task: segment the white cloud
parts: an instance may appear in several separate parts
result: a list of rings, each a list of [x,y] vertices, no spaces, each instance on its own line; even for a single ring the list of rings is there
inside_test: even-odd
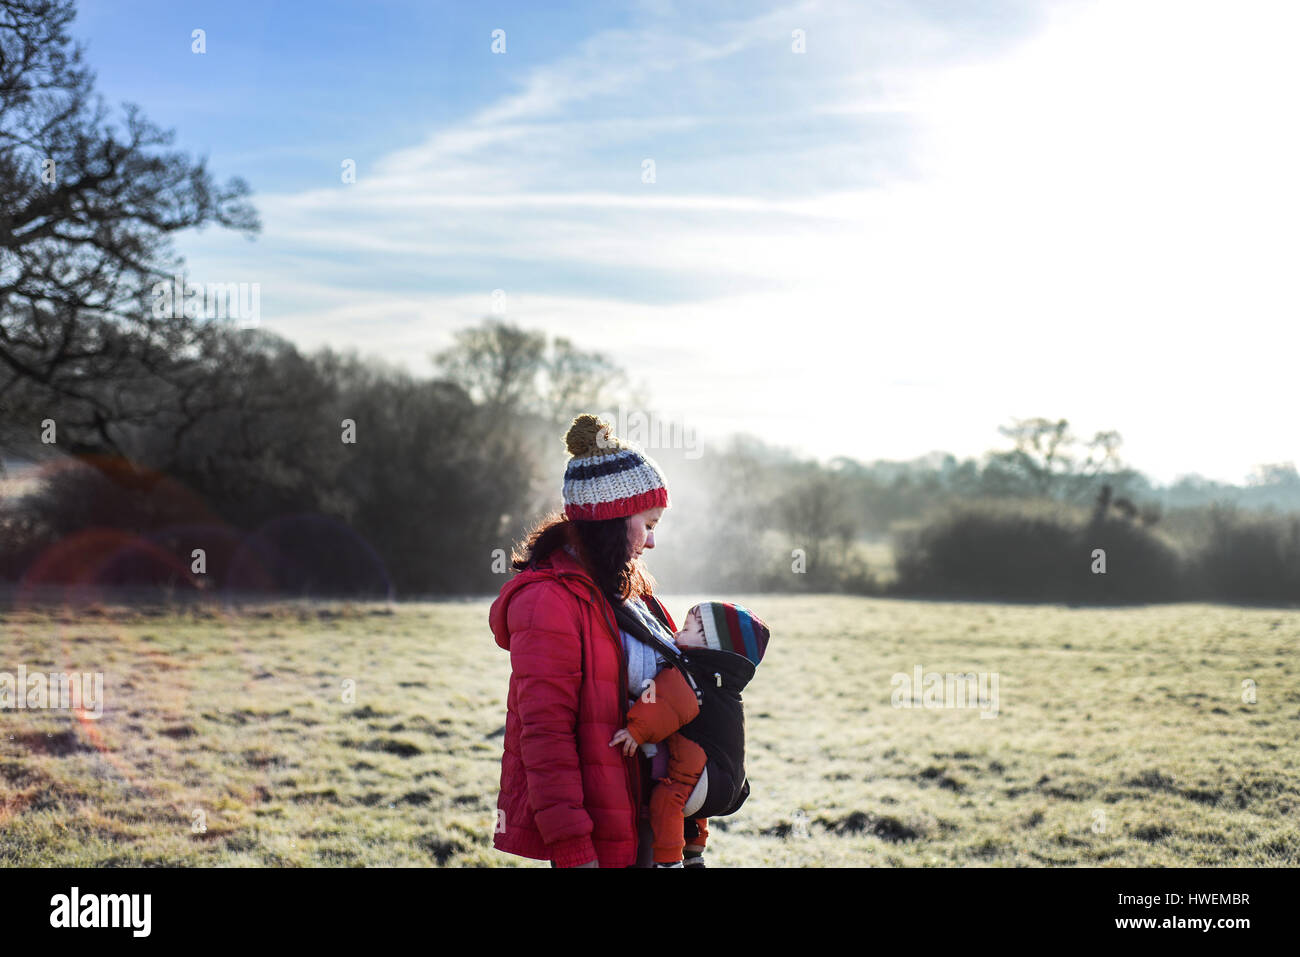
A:
[[[1289,46],[1298,15],[1290,5],[1242,2],[1226,18],[1217,4],[1113,0],[1078,9],[994,61],[938,65],[924,56],[860,63],[842,79],[814,57],[817,44],[853,42],[813,30],[803,74],[788,74],[790,54],[759,72],[733,58],[782,51],[793,17],[779,12],[700,40],[668,33],[602,35],[581,44],[574,56],[529,77],[518,94],[375,164],[354,185],[258,199],[267,225],[256,267],[264,276],[266,325],[307,345],[353,341],[415,369],[458,328],[486,315],[491,288],[507,287],[514,319],[608,351],[651,387],[662,407],[691,416],[705,436],[741,429],[821,455],[909,457],[936,447],[974,455],[999,442],[995,427],[1014,415],[1065,415],[1082,431],[1118,427],[1131,461],[1165,480],[1188,469],[1238,481],[1253,462],[1300,458],[1290,437],[1291,359],[1300,343],[1295,285],[1298,139],[1292,97],[1300,79]],[[725,122],[712,135],[708,111],[637,110],[671,74],[679,101],[701,106],[719,68],[735,68],[773,92],[774,134],[793,130],[790,103],[807,90],[806,115],[847,126],[732,144]],[[901,170],[884,182],[831,187],[846,149],[871,160],[880,112],[903,112],[916,131],[916,172]],[[654,305],[655,275],[732,281],[725,293]],[[580,288],[541,294],[552,274],[585,272],[595,278],[629,277],[621,296]],[[640,138],[650,132],[675,186],[638,184]],[[466,259],[485,277],[482,293],[448,291],[447,269]],[[746,172],[790,169],[787,194],[745,190]],[[241,269],[228,241],[215,236],[192,243],[213,265]],[[627,187],[609,188],[609,163],[627,164]],[[730,167],[735,183],[690,178]],[[430,274],[428,292],[411,293],[411,276]],[[700,153],[699,138],[724,151],[717,161]],[[267,315],[272,291],[290,306]],[[391,292],[362,278],[394,276]],[[302,266],[320,254],[317,281]]]

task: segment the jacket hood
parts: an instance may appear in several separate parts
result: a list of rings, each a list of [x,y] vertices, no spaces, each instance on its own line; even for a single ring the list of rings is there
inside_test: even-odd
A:
[[[752,661],[744,655],[727,651],[705,648],[692,647],[683,649],[683,654],[693,675],[699,680],[702,674],[706,679],[712,675],[719,675],[727,687],[737,692],[742,691],[754,677],[756,668]]]
[[[564,584],[573,594],[589,603],[595,604],[596,586],[579,562],[562,549],[558,549],[543,562],[532,568],[519,572],[504,585],[490,608],[489,624],[497,645],[508,651],[510,647],[510,634],[507,627],[509,603],[520,590],[535,582],[555,582]]]

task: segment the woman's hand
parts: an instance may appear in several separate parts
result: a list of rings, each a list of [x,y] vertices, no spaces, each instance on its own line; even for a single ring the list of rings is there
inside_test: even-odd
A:
[[[629,756],[633,754],[639,745],[627,729],[620,729],[613,737],[609,744],[611,747],[621,742],[624,756]]]

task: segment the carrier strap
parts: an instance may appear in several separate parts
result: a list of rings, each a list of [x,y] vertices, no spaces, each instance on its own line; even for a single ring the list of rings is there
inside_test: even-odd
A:
[[[702,694],[692,675],[685,665],[686,659],[680,650],[674,645],[659,638],[631,612],[620,604],[614,604],[613,608],[619,627],[630,635],[658,650],[668,661],[680,671],[696,695],[697,699],[702,702]]]

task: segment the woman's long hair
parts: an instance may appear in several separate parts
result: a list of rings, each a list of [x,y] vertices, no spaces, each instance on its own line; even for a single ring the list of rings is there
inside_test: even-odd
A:
[[[628,543],[626,518],[592,521],[567,519],[561,512],[554,512],[544,518],[512,552],[512,568],[521,571],[547,559],[555,550],[567,544],[572,546],[580,563],[587,571],[603,595],[612,602],[622,601],[630,597],[652,594],[656,583],[640,559],[632,556]]]

